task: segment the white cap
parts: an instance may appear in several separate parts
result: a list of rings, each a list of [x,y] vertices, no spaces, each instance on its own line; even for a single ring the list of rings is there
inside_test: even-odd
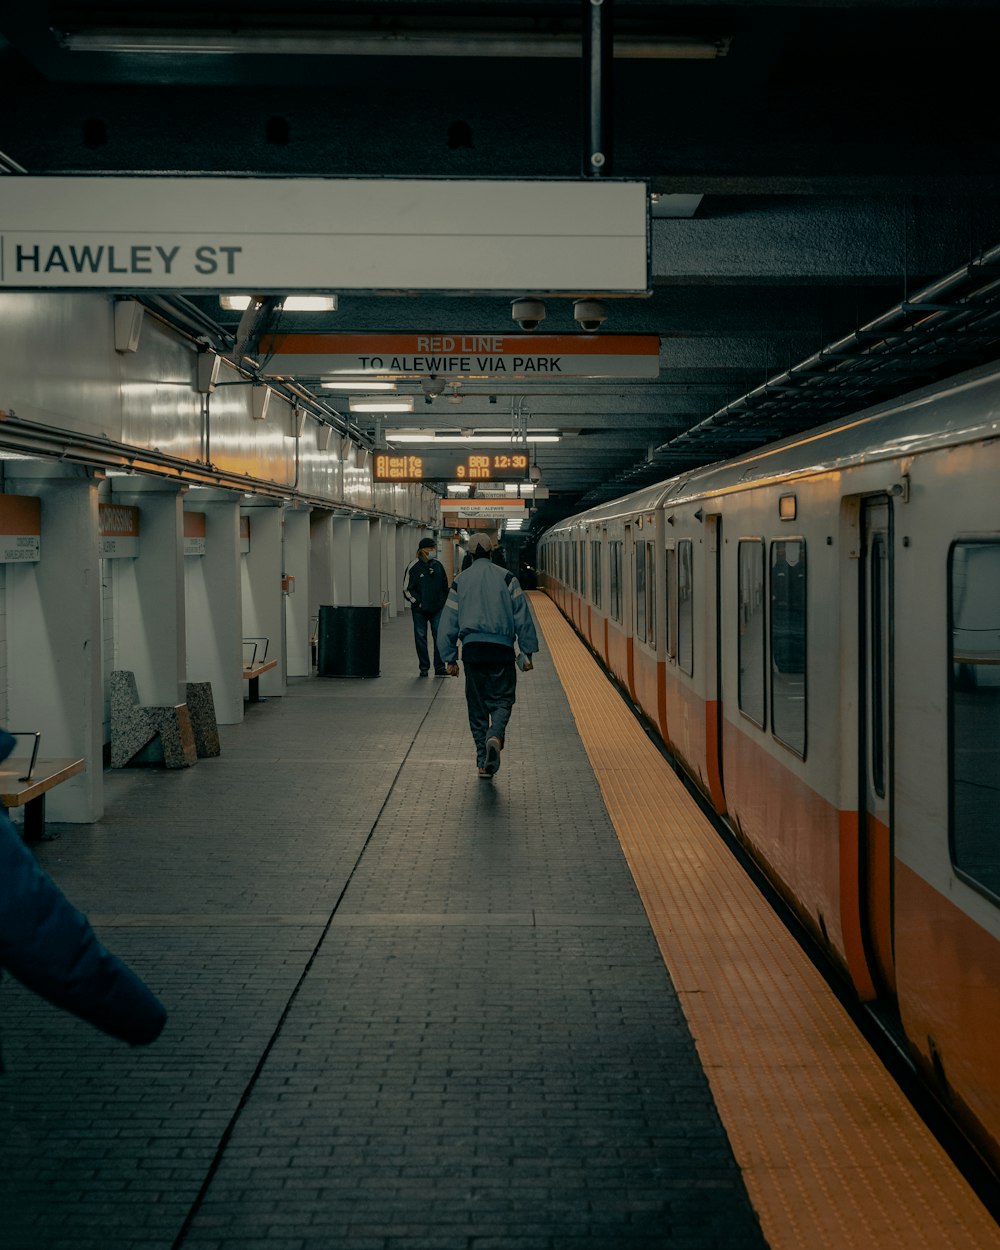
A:
[[[494,542],[491,536],[485,531],[477,531],[470,536],[468,547],[469,552],[474,554],[478,551],[491,552],[494,547]]]

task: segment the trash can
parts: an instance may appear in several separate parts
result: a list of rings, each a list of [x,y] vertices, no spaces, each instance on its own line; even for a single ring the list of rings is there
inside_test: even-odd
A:
[[[317,672],[320,677],[378,677],[380,673],[380,648],[381,608],[377,606],[340,606],[320,605],[319,610],[318,629]]]

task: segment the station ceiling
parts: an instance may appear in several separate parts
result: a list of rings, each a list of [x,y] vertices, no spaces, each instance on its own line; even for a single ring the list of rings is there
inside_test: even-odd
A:
[[[412,416],[350,417],[363,441],[408,428],[510,432],[513,423],[562,432],[559,443],[538,445],[535,456],[550,498],[535,509],[534,530],[584,506],[819,423],[998,354],[994,288],[1000,281],[1000,123],[994,92],[1000,5],[921,2],[666,5],[652,0],[604,0],[616,47],[604,101],[608,159],[600,175],[648,182],[651,216],[650,294],[610,300],[601,332],[660,336],[659,377],[471,382],[426,402],[419,381],[405,385],[417,399]],[[0,16],[0,65],[6,100],[0,115],[0,169],[33,174],[221,174],[316,178],[575,179],[589,169],[580,38],[590,7],[581,0],[327,3],[67,3],[26,5]],[[509,296],[342,294],[336,312],[270,315],[267,330],[341,333],[500,334],[514,330]],[[159,300],[160,311],[207,326],[223,348],[239,338],[241,317],[205,293]],[[549,299],[539,333],[577,333],[571,298]]]

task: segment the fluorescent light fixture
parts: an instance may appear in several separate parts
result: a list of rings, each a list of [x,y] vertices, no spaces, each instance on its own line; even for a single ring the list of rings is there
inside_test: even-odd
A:
[[[471,489],[471,485],[463,483],[450,483],[448,486],[448,495],[460,496],[468,495]]]
[[[383,399],[364,399],[352,397],[349,401],[349,408],[351,412],[389,413],[394,412],[413,412],[414,402],[412,395]]]
[[[505,483],[504,488],[505,493],[509,495],[516,496],[519,494],[520,487],[518,483]]]
[[[388,442],[399,444],[419,444],[427,446],[446,446],[470,444],[490,444],[516,448],[524,445],[521,439],[513,443],[507,435],[500,431],[495,435],[442,435],[386,432],[385,437]],[[528,435],[524,441],[530,444],[539,443],[555,443],[561,441],[561,435]]]
[[[335,311],[338,306],[338,300],[336,295],[321,296],[317,295],[288,295],[281,302],[281,309],[286,312],[305,311]],[[242,311],[248,309],[252,296],[240,294],[230,295],[223,294],[219,296],[221,308],[234,311]]]
[[[352,381],[324,381],[320,383],[320,389],[350,391],[396,391],[396,382],[376,380],[372,381],[362,380]]]
[[[506,531],[513,532],[519,531],[524,523],[522,518],[507,519],[504,527]]]
[[[105,28],[58,33],[60,46],[71,52],[103,52],[140,54],[241,55],[379,56],[400,55],[467,57],[529,57],[581,59],[581,43],[579,35],[490,32],[445,34],[414,29],[370,34],[366,31],[303,31],[284,35],[269,31],[184,30]],[[677,34],[615,38],[613,52],[615,59],[713,59],[727,55],[731,38]]]

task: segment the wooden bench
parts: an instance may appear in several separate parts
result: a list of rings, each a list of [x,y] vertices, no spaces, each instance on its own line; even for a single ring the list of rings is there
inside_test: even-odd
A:
[[[242,675],[244,680],[248,680],[249,685],[248,702],[255,703],[261,701],[259,693],[259,679],[262,674],[276,667],[278,662],[276,658],[257,663],[249,667],[244,667]]]
[[[276,667],[279,662],[274,658],[269,660],[266,658],[269,639],[265,637],[243,638],[244,660],[242,675],[249,683],[248,701],[252,703],[260,702],[259,679],[262,674]],[[257,657],[260,650],[260,658]]]
[[[24,838],[29,841],[39,840],[44,836],[45,822],[45,795],[52,788],[85,770],[85,760],[81,758],[38,759],[33,756],[29,758],[10,757],[0,765],[0,801],[6,809],[24,805]]]

